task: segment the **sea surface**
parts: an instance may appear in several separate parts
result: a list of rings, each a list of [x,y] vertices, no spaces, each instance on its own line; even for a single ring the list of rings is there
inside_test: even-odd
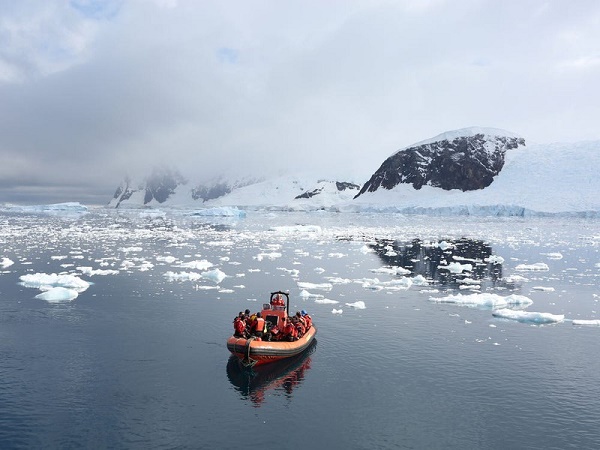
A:
[[[244,217],[207,217],[181,212],[94,210],[87,214],[0,213],[0,449],[58,448],[195,448],[504,449],[600,449],[600,326],[572,321],[600,319],[600,221],[562,218],[493,218],[314,213],[250,212]],[[306,309],[319,329],[315,345],[298,358],[249,371],[242,370],[225,348],[235,314],[247,308],[256,312],[275,290],[289,290],[293,311]],[[79,286],[76,298],[47,300],[37,297],[51,287],[22,283],[24,274],[42,279],[41,274],[67,274],[90,283],[87,288]],[[508,303],[508,308],[527,312],[520,321],[497,318],[491,313],[510,298],[533,303]]]

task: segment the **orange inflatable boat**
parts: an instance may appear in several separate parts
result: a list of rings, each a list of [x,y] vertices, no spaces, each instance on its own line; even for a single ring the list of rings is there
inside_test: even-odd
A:
[[[264,303],[261,312],[261,317],[265,320],[267,332],[262,338],[253,336],[245,337],[231,336],[227,341],[227,348],[234,355],[238,357],[243,366],[250,367],[280,360],[298,355],[307,349],[316,337],[317,329],[313,323],[302,336],[294,340],[276,340],[272,339],[273,333],[277,334],[287,320],[288,322],[289,294],[281,291],[271,293],[270,303]],[[283,302],[283,296],[287,297],[287,303]]]

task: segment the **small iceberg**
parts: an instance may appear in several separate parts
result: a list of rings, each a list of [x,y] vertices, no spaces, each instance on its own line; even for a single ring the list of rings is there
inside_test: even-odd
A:
[[[366,309],[366,306],[364,302],[362,301],[356,301],[358,302],[350,303],[345,303],[345,305],[356,309]]]
[[[62,287],[55,287],[46,291],[35,296],[35,298],[39,299],[44,300],[50,303],[57,303],[67,301],[71,301],[78,297],[78,292],[75,290]]]
[[[55,274],[37,273],[35,274],[29,274],[20,276],[21,284],[26,287],[37,288],[43,289],[53,287],[60,287],[72,289],[78,292],[84,292],[91,284],[81,279],[74,275],[62,274]]]
[[[517,311],[509,309],[500,309],[492,311],[492,315],[495,317],[512,320],[525,323],[544,324],[559,323],[564,321],[564,315],[557,315],[549,313],[521,311]]]
[[[581,319],[576,319],[572,320],[572,325],[591,326],[600,326],[600,319],[591,319],[587,320]]]
[[[246,211],[233,207],[217,207],[213,208],[209,208],[196,210],[188,214],[191,216],[214,217],[227,217],[246,218]]]
[[[474,294],[465,295],[461,294],[449,295],[445,297],[430,297],[429,300],[438,303],[450,303],[469,307],[492,308],[496,308],[498,309],[505,308],[510,305],[525,307],[531,305],[534,301],[525,296],[514,294],[504,297],[496,294],[486,293],[472,293]]]

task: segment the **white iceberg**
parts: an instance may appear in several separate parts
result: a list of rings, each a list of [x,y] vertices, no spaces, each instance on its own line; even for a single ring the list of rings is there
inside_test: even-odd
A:
[[[519,264],[515,269],[515,270],[520,271],[547,271],[549,270],[549,266],[547,264],[543,263],[536,263],[532,264]]]
[[[564,315],[559,315],[548,313],[539,312],[517,311],[509,309],[500,309],[492,311],[492,316],[500,318],[514,320],[521,322],[528,323],[543,324],[564,322]]]
[[[84,292],[91,284],[81,279],[74,275],[62,274],[55,274],[37,273],[35,274],[29,274],[20,276],[21,284],[26,287],[37,288],[63,287],[75,290],[78,292]]]
[[[596,326],[600,326],[600,319],[575,319],[571,321],[573,325]]]
[[[510,305],[525,307],[530,305],[534,302],[526,296],[513,294],[505,297],[496,294],[486,293],[475,293],[466,295],[460,294],[450,295],[443,297],[430,297],[429,300],[438,303],[448,303],[471,307],[494,308],[504,308]]]
[[[78,292],[75,290],[62,287],[54,287],[46,291],[35,296],[35,298],[41,299],[51,303],[56,303],[65,301],[69,301],[73,300],[78,297]]]
[[[246,211],[240,209],[235,207],[213,207],[215,208],[209,208],[196,210],[187,214],[191,216],[216,217],[227,217],[246,218]]]
[[[202,278],[211,280],[212,281],[218,284],[219,283],[225,278],[227,277],[227,275],[219,269],[215,269],[215,270],[204,272],[201,275]]]
[[[3,257],[1,261],[0,262],[0,268],[4,269],[9,267],[14,264],[14,261],[10,260],[9,258]]]
[[[366,306],[364,302],[362,301],[356,301],[358,302],[350,303],[345,303],[345,305],[356,309],[366,309]]]

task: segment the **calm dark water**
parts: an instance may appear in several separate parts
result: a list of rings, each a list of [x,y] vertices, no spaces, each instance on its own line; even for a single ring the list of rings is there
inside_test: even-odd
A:
[[[570,319],[600,319],[600,222],[561,219],[503,219],[265,213],[249,213],[247,219],[206,219],[154,214],[97,211],[82,217],[57,217],[41,215],[0,215],[0,261],[7,257],[15,263],[0,270],[0,448],[227,448],[277,446],[284,448],[501,448],[600,448],[600,326],[574,326]],[[232,330],[232,318],[242,309],[258,310],[271,290],[290,290],[294,310],[308,309],[319,328],[316,344],[303,356],[249,373],[241,371],[227,351],[225,342]],[[439,268],[452,254],[474,262],[470,277],[480,281],[480,291],[505,296],[518,293],[534,301],[526,310],[565,315],[565,322],[542,326],[493,318],[490,309],[431,302],[429,298],[473,291],[460,289],[460,276]],[[93,283],[74,300],[52,303],[34,297],[42,291],[18,284],[20,275],[65,272]],[[429,286],[388,284],[403,277],[376,270],[389,265],[406,267],[430,280]],[[199,274],[217,268],[228,276],[218,283],[210,278],[175,281],[165,276],[166,272]],[[337,304],[300,296],[299,283],[332,283],[330,291],[312,287],[307,290]],[[546,263],[548,270],[517,271],[518,264]],[[181,265],[194,261],[209,261],[214,267],[198,270]],[[108,275],[86,275],[80,267],[119,271]],[[492,255],[502,256],[503,264],[489,264],[482,261]],[[445,253],[437,243],[443,240],[454,246]],[[512,275],[523,276],[527,281],[505,282]],[[365,310],[345,305],[362,300]],[[320,229],[291,227],[316,224]]]

